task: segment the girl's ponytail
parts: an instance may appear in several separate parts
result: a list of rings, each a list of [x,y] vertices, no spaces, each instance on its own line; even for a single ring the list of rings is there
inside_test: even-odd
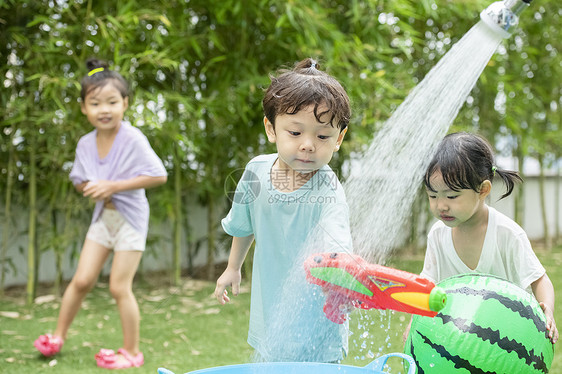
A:
[[[108,63],[106,61],[100,60],[96,58],[88,58],[86,61],[86,67],[88,72],[90,72],[94,70],[99,68],[108,69],[109,67]]]
[[[512,192],[516,183],[520,183],[524,181],[523,180],[517,171],[506,170],[494,166],[494,176],[499,176],[503,181],[506,187],[506,192],[498,199],[500,200],[510,195]]]

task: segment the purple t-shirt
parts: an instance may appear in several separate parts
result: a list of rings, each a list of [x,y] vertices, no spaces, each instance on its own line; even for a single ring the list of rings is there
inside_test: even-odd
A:
[[[99,158],[96,142],[97,129],[81,137],[77,145],[75,160],[69,176],[74,185],[89,181],[108,180],[114,181],[130,179],[142,175],[154,177],[166,176],[167,173],[160,159],[151,147],[145,135],[137,128],[126,122],[122,122],[109,152],[103,160]],[[144,189],[136,189],[117,193],[112,196],[112,202],[116,208],[135,229],[146,237],[148,229],[149,213],[149,206]],[[98,201],[95,206],[92,223],[100,217],[104,205],[104,201]]]

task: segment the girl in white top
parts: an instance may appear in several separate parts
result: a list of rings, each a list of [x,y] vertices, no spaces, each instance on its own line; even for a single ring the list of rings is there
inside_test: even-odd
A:
[[[479,136],[467,133],[454,133],[446,136],[440,144],[437,151],[426,172],[425,183],[432,214],[441,221],[434,224],[428,236],[428,241],[422,276],[437,282],[454,275],[465,273],[485,273],[502,277],[533,293],[545,313],[550,340],[554,343],[559,339],[554,317],[554,292],[553,285],[532,249],[526,234],[520,226],[512,220],[486,204],[485,199],[490,194],[494,177],[500,176],[507,188],[506,192],[501,198],[508,196],[513,190],[515,183],[522,181],[517,172],[505,170],[495,166],[492,148],[486,140]]]

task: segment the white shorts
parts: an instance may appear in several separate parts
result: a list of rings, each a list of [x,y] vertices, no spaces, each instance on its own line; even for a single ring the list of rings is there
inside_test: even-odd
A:
[[[86,238],[91,240],[115,251],[145,251],[146,239],[127,222],[120,212],[114,209],[106,209],[102,211],[101,217],[97,221],[90,225]]]

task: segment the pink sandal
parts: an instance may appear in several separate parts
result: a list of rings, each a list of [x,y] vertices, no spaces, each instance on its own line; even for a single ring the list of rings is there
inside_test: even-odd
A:
[[[133,356],[123,348],[119,348],[116,354],[112,349],[101,349],[95,356],[97,362],[97,366],[108,369],[122,369],[134,367],[141,367],[144,363],[144,358],[142,353],[140,352],[135,356]],[[119,360],[119,354],[126,359],[127,360]]]
[[[45,356],[48,357],[52,356],[60,352],[61,348],[62,348],[63,342],[62,338],[50,334],[46,334],[40,336],[35,340],[34,345],[39,352]]]

